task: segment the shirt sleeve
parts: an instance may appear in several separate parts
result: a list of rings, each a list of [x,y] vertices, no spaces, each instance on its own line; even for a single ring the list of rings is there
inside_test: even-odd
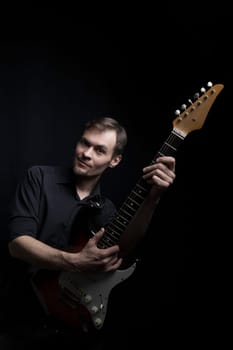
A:
[[[29,235],[35,237],[37,234],[39,222],[39,213],[41,193],[42,183],[42,175],[41,170],[38,166],[33,166],[28,169],[22,182],[18,184],[15,194],[10,206],[10,211],[8,227],[9,237],[9,241],[19,236],[24,235]]]

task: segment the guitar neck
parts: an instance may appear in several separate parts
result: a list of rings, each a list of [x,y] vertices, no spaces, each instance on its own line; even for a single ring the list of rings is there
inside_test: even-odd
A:
[[[106,248],[118,244],[121,236],[141,205],[146,197],[151,187],[151,186],[146,183],[142,177],[141,177],[123,203],[111,222],[105,227],[105,232],[98,244],[98,248]],[[175,156],[176,153],[180,145],[184,139],[184,135],[180,135],[173,129],[169,136],[163,144],[151,162],[153,165],[159,156]]]
[[[179,110],[176,111],[178,116],[173,120],[173,129],[151,162],[153,165],[159,156],[175,156],[176,153],[180,145],[184,139],[189,133],[202,127],[209,111],[216,98],[225,86],[222,84],[216,84],[214,85],[210,82],[208,82],[209,89],[201,88],[201,97],[199,93],[194,94],[195,101],[193,102],[189,98],[189,103],[191,103],[187,108],[185,104],[181,106],[183,112],[181,114]],[[146,183],[141,177],[116,214],[111,222],[105,228],[105,233],[97,245],[101,248],[105,248],[119,243],[119,240],[121,236],[139,208],[150,190],[151,186]]]

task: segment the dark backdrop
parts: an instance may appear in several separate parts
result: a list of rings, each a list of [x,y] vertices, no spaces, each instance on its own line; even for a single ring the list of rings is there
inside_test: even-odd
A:
[[[226,14],[199,17],[179,16],[162,13],[155,16],[149,9],[133,13],[113,10],[106,14],[91,15],[73,8],[38,8],[27,11],[2,12],[0,44],[0,72],[1,212],[1,269],[4,275],[4,259],[6,252],[6,225],[8,204],[18,182],[28,166],[35,164],[70,164],[80,128],[87,119],[102,115],[111,115],[117,118],[126,126],[129,136],[129,143],[123,163],[111,174],[107,176],[104,190],[117,204],[121,203],[139,176],[142,166],[148,163],[170,132],[175,115],[174,111],[210,81],[224,84],[224,89],[215,102],[202,129],[189,134],[177,155],[177,180],[162,200],[149,230],[147,243],[142,248],[141,260],[135,273],[122,285],[113,290],[108,318],[109,326],[118,329],[135,329],[152,334],[162,326],[165,331],[176,329],[176,334],[182,338],[184,333],[208,336],[206,324],[217,330],[225,316],[221,311],[227,283],[222,272],[228,258],[224,252],[228,244],[224,221],[219,220],[220,212],[223,208],[222,189],[228,185],[223,177],[230,163],[225,157],[229,148],[226,144],[231,100],[232,62],[231,46],[232,18]]]

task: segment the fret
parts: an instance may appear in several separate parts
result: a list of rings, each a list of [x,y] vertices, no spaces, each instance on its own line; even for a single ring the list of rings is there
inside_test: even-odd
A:
[[[125,210],[126,210],[133,216],[134,215],[136,210],[135,209],[135,208],[130,205],[129,206],[126,202],[124,205]]]
[[[177,149],[170,144],[166,142],[165,144],[169,150],[170,147],[173,151],[177,151]]]
[[[107,246],[109,246],[109,247],[114,245],[114,242],[110,240],[106,235],[101,241],[103,243]]]
[[[177,150],[177,149],[173,147],[172,149],[172,147],[168,148],[169,147],[165,148],[165,147],[159,151],[160,156],[171,156],[175,154]]]
[[[139,193],[139,190],[137,193],[134,189],[132,192],[133,197],[134,196],[135,196],[140,199],[143,200],[145,199],[145,197],[141,195],[141,189]]]
[[[131,198],[134,196],[130,195],[129,196],[127,202],[129,202],[129,205],[133,207],[136,206],[138,207],[141,203],[137,203],[139,202],[135,201],[135,198]]]
[[[97,245],[98,247],[103,249],[104,248],[111,247],[113,244],[109,242],[103,237],[98,243]]]
[[[170,136],[171,138],[173,134],[176,138],[176,140],[180,139],[180,141],[183,141],[184,140],[184,136],[183,136],[178,133],[177,133],[175,129],[173,129]]]
[[[109,246],[109,247],[114,245],[118,243],[119,236],[118,239],[116,239],[112,240],[111,238],[115,236],[110,237],[110,236],[106,234],[109,234],[109,232],[105,232],[105,234],[101,240],[101,243],[103,243],[108,246]]]
[[[164,143],[160,149],[158,153],[160,154],[158,155],[165,155],[169,156],[170,155],[174,155],[177,151],[179,146],[184,139],[184,138],[172,131],[170,135]]]
[[[114,245],[118,243],[118,240],[114,239],[116,240],[106,239],[105,238],[104,242],[108,247],[109,245],[109,247]]]
[[[118,244],[117,243],[120,237],[120,233],[116,233],[116,231],[114,231],[108,232],[107,230],[107,233],[109,237],[110,235],[110,239],[114,244]]]
[[[127,220],[128,223],[132,218],[132,214],[131,216],[127,211],[124,211],[123,206],[119,209],[119,211],[117,217],[121,217],[126,220]]]
[[[115,219],[113,222],[109,224],[110,228],[113,226],[113,230],[115,233],[115,229],[118,234],[118,232],[122,233],[120,232],[126,228],[126,227],[121,225],[121,227],[116,224]]]
[[[145,183],[144,182],[143,178],[142,180],[141,178],[136,186],[135,185],[134,192],[145,198],[146,194],[147,196],[148,190],[148,185]],[[144,187],[142,184],[144,183]],[[145,186],[146,184],[147,186]]]
[[[129,215],[130,217],[130,221],[135,213],[135,211],[132,212],[134,213],[130,213],[128,209],[130,208],[126,207],[126,206],[124,203],[121,208],[121,211],[125,212],[124,213]]]
[[[124,217],[117,215],[114,220],[114,223],[116,221],[120,223],[122,226],[126,226],[128,224],[129,220],[130,219],[126,220]]]

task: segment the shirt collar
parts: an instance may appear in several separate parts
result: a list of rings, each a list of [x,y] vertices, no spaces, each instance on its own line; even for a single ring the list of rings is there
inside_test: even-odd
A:
[[[61,184],[68,184],[72,185],[75,184],[75,176],[73,172],[72,168],[63,168],[61,167],[55,174],[56,180],[55,178],[56,183]],[[89,206],[97,208],[102,208],[104,202],[103,198],[101,194],[100,184],[97,184],[95,188],[91,194],[83,200],[83,202],[88,204]]]

